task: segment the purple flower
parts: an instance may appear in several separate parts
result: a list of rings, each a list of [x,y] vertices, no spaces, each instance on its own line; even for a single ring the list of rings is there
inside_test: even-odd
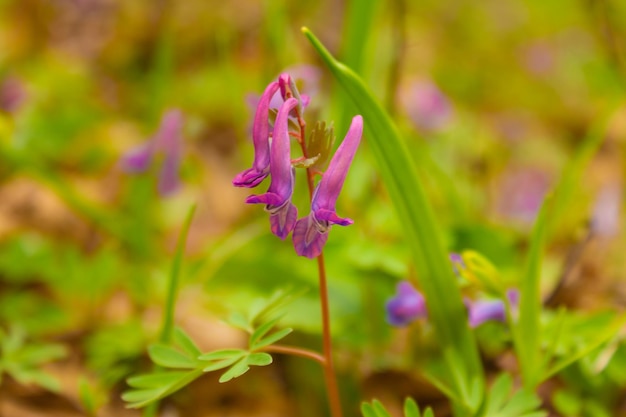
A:
[[[363,128],[363,121],[361,116],[355,116],[345,138],[337,150],[315,191],[312,200],[310,215],[297,221],[293,234],[294,247],[298,255],[314,258],[320,255],[327,240],[330,227],[334,224],[345,226],[353,223],[352,219],[338,217],[335,208],[336,202],[346,177],[349,168],[360,142]]]
[[[490,300],[486,301],[466,301],[466,304],[468,312],[468,320],[471,328],[475,328],[487,321],[493,320],[502,322],[506,322],[506,308],[504,302],[501,300]],[[512,307],[516,307],[519,302],[519,293],[516,289],[507,290],[507,298]]]
[[[27,98],[27,94],[23,83],[19,78],[13,77],[6,77],[0,85],[0,109],[8,113],[13,113],[18,110]]]
[[[279,82],[272,82],[265,90],[258,104],[255,115],[252,135],[255,152],[253,167],[238,174],[233,181],[234,186],[250,188],[255,187],[266,178],[270,171],[270,146],[269,142],[270,130],[269,116],[270,102],[275,94],[279,89]]]
[[[502,179],[499,188],[499,194],[496,201],[497,206],[497,210],[511,220],[518,222],[523,225],[527,225],[532,224],[543,202],[546,192],[549,190],[551,183],[548,173],[538,168],[519,168],[506,173]]]
[[[409,324],[413,321],[427,316],[427,312],[425,300],[421,293],[414,288],[408,281],[401,281],[397,286],[397,294],[387,302],[386,306],[387,318],[388,323],[394,326],[405,326]]]
[[[453,252],[449,254],[449,258],[452,264],[453,269],[455,273],[455,275],[460,276],[461,276],[461,271],[465,269],[466,267],[465,263],[461,255]]]
[[[290,140],[288,128],[288,114],[299,104],[296,99],[290,97],[279,110],[276,119],[273,138],[270,151],[270,164],[271,183],[268,190],[265,194],[248,196],[246,203],[260,203],[266,205],[266,209],[270,214],[270,221],[272,233],[284,240],[293,229],[297,218],[297,209],[291,202],[295,181],[295,172],[291,164],[290,145]]]
[[[157,153],[163,154],[163,161],[159,175],[158,188],[159,193],[163,196],[169,196],[178,189],[180,184],[178,174],[180,162],[182,155],[182,140],[181,133],[183,121],[182,113],[179,110],[175,109],[166,112],[163,116],[158,130],[154,137],[138,147],[131,150],[122,156],[120,163],[123,170],[128,173],[141,173],[146,171],[151,164]]]
[[[594,206],[591,221],[591,228],[592,232],[601,237],[610,237],[614,236],[618,233],[620,226],[620,218],[622,195],[620,183],[614,183],[603,187],[597,197]]]
[[[491,300],[489,301],[480,301],[468,303],[467,308],[470,327],[474,328],[487,321],[494,320],[504,322],[506,321],[506,312],[504,302],[500,300]]]
[[[445,126],[451,118],[452,112],[452,107],[448,99],[434,83],[430,82],[413,82],[406,91],[403,91],[400,96],[402,104],[408,115],[411,119],[418,127],[427,131],[434,131],[439,130]]]

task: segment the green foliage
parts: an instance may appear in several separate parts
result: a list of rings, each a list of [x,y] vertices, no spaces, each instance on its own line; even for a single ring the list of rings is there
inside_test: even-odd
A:
[[[373,400],[371,403],[363,402],[361,405],[361,412],[364,417],[392,417],[381,402],[377,400]],[[404,417],[434,417],[434,414],[431,408],[427,408],[422,414],[417,404],[412,398],[406,398],[404,404],[403,411],[404,409]]]
[[[483,415],[486,417],[542,417],[547,415],[547,412],[537,411],[537,408],[541,405],[541,401],[530,391],[523,389],[512,392],[513,385],[510,375],[506,374],[501,374],[494,382],[488,394],[487,398],[486,409]]]
[[[6,373],[22,384],[37,384],[50,390],[57,391],[60,387],[58,381],[40,368],[47,363],[65,357],[66,351],[64,347],[56,344],[49,344],[33,343],[27,342],[25,333],[18,328],[14,328],[8,333],[0,329],[0,383],[2,374]]]
[[[203,353],[189,335],[179,328],[175,328],[173,335],[173,343],[169,344],[162,343],[151,345],[148,350],[149,356],[153,363],[159,367],[150,373],[131,377],[126,381],[131,388],[121,396],[130,408],[141,408],[156,402],[181,389],[205,373],[223,370],[218,382],[223,383],[242,376],[253,366],[266,366],[272,364],[272,356],[262,350],[282,339],[292,332],[291,327],[273,331],[281,318],[280,311],[298,295],[292,291],[279,291],[266,300],[262,300],[252,305],[248,314],[232,314],[229,323],[249,333],[248,349],[224,349]]]

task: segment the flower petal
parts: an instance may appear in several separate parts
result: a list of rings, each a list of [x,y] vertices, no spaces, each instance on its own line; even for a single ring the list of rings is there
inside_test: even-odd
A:
[[[298,220],[295,225],[292,236],[295,250],[299,256],[304,256],[311,259],[318,257],[322,252],[324,246],[328,238],[328,231],[321,231],[312,215],[313,214]]]
[[[357,115],[352,120],[351,125],[345,138],[341,144],[330,162],[327,170],[323,175],[312,201],[312,209],[315,213],[320,209],[335,211],[336,201],[343,185],[350,165],[353,159],[361,139],[363,128],[363,121],[361,116]]]
[[[154,156],[154,148],[153,144],[151,141],[132,149],[123,155],[120,160],[120,164],[123,171],[129,173],[140,173],[147,170]]]
[[[258,185],[269,174],[270,156],[270,147],[269,140],[270,132],[269,115],[270,101],[279,88],[278,82],[272,82],[267,87],[260,99],[255,113],[253,129],[252,135],[255,152],[253,167],[238,174],[233,181],[233,186],[251,188]]]
[[[273,234],[284,240],[294,228],[297,220],[297,208],[289,201],[283,206],[271,212],[270,221],[271,230]]]
[[[387,319],[388,323],[394,326],[405,326],[418,319],[427,316],[426,304],[423,295],[418,291],[407,281],[402,281],[397,286],[397,295],[389,300],[386,305]]]

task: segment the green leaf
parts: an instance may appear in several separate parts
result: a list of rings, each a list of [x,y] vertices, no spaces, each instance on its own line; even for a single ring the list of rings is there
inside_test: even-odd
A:
[[[378,417],[391,417],[383,405],[379,400],[373,400],[372,404],[375,412]]]
[[[251,349],[257,342],[259,340],[273,328],[276,324],[280,318],[280,317],[264,323],[255,330],[250,337],[249,341],[249,345]]]
[[[196,360],[173,348],[159,344],[149,346],[148,352],[152,361],[158,365],[169,368],[177,368],[190,369],[195,368],[198,364]]]
[[[294,330],[290,328],[281,329],[281,330],[270,335],[264,339],[260,340],[251,346],[251,350],[257,350],[267,346],[271,345],[285,337]]]
[[[434,417],[434,413],[430,407],[428,407],[424,412],[422,417]]]
[[[244,357],[237,362],[219,378],[219,382],[222,383],[227,382],[244,374],[250,369],[247,362],[247,357]]]
[[[492,386],[487,399],[488,401],[484,415],[486,417],[520,417],[527,416],[529,413],[543,416],[545,413],[539,411],[535,411],[541,403],[539,399],[532,393],[524,389],[517,391],[511,395],[511,391],[513,384],[510,375],[506,374],[501,374],[494,382]]]
[[[377,417],[377,415],[374,410],[372,406],[368,403],[364,402],[361,405],[361,412],[363,416],[364,417]]]
[[[530,248],[526,265],[526,269],[520,287],[520,298],[519,317],[517,323],[513,328],[513,339],[520,363],[524,385],[528,390],[533,390],[538,382],[538,373],[541,364],[540,351],[540,316],[542,304],[540,290],[540,280],[541,266],[546,239],[548,210],[551,210],[552,196],[548,195],[545,200],[538,215],[534,228],[530,244]]]
[[[58,359],[63,358],[66,354],[66,350],[62,345],[27,345],[20,350],[13,356],[13,360],[26,364],[34,365],[38,365]]]
[[[267,321],[270,317],[273,319],[277,312],[278,312],[306,292],[308,290],[304,289],[296,290],[292,288],[287,289],[279,289],[267,300],[260,300],[260,302],[252,307],[250,312],[248,321],[254,325],[261,322]]]
[[[152,389],[132,390],[124,392],[122,395],[122,398],[125,402],[134,403],[129,405],[130,408],[138,408],[142,406],[133,405],[135,404],[152,402],[159,398],[163,391],[163,388],[154,388]]]
[[[174,331],[174,341],[177,345],[181,347],[184,352],[191,357],[197,357],[202,355],[202,351],[198,347],[188,334],[184,332],[185,331],[177,326]]]
[[[27,384],[32,383],[40,386],[55,392],[59,391],[61,387],[59,381],[54,377],[38,369],[26,369],[18,367],[9,372],[16,380],[23,384]]]
[[[165,372],[159,372],[134,376],[127,379],[128,385],[135,388],[145,389],[158,388],[172,384],[187,374],[189,372],[183,371],[174,371],[176,372],[167,371]]]
[[[403,407],[405,417],[420,417],[420,412],[416,402],[412,399],[412,398],[408,397],[405,400],[404,405],[404,409]]]
[[[176,248],[169,276],[166,303],[163,314],[161,335],[159,341],[164,344],[169,344],[171,340],[174,327],[174,311],[176,303],[176,298],[178,291],[178,282],[183,259],[186,241],[188,233],[197,204],[193,204],[188,211],[181,231],[178,237]]]
[[[253,331],[252,325],[250,321],[245,315],[240,312],[233,312],[226,321],[226,323],[236,328],[238,328],[250,333]]]
[[[188,372],[172,372],[171,374],[178,374],[178,379],[171,378],[169,382],[160,387],[156,388],[130,390],[123,393],[121,398],[125,401],[131,403],[127,406],[130,408],[140,408],[155,402],[179,390],[203,374],[201,369],[195,369]],[[154,381],[150,381],[147,377],[150,375],[145,375],[146,379],[143,380],[139,379],[140,384],[144,385],[147,384],[156,383],[156,377]]]
[[[392,120],[360,78],[352,70],[336,60],[314,35],[306,28],[301,29],[322,59],[362,114],[365,124],[366,136],[377,160],[380,173],[393,202],[412,252],[421,287],[429,307],[429,319],[436,331],[438,339],[444,349],[453,349],[460,360],[460,364],[464,369],[461,373],[467,376],[478,376],[480,385],[484,384],[484,372],[478,353],[477,344],[467,323],[465,308],[447,253],[444,249],[437,221],[423,191],[422,182],[418,176],[416,168],[408,150]],[[452,366],[448,366],[447,383],[452,386],[455,393],[470,392],[470,388],[458,386],[458,381],[452,381]],[[463,379],[462,384],[468,385],[472,382]]]
[[[489,400],[486,415],[489,416],[493,415],[504,406],[507,400],[512,387],[512,379],[508,374],[504,373],[497,377],[492,386],[489,395]]]
[[[219,360],[203,368],[203,372],[209,372],[225,368],[230,366],[241,359],[244,354],[241,354],[243,355],[230,357],[222,360]]]
[[[217,350],[212,352],[206,353],[198,357],[199,360],[206,361],[211,361],[225,359],[235,357],[239,358],[247,353],[247,351],[240,349],[223,349]]]
[[[246,359],[248,365],[257,366],[267,366],[273,362],[272,356],[267,353],[261,352],[256,352],[258,353],[253,353],[249,355]]]
[[[626,325],[626,315],[615,318],[605,329],[599,329],[597,332],[599,333],[595,339],[589,342],[579,350],[568,356],[556,362],[550,369],[546,371],[542,378],[546,379],[549,378],[564,368],[581,359],[590,354],[617,335],[620,330]]]

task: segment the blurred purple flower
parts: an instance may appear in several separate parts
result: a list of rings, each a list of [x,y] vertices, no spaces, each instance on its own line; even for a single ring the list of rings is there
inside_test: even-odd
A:
[[[10,113],[16,112],[26,99],[27,94],[23,83],[19,78],[13,77],[7,77],[2,82],[0,86],[0,110]]]
[[[159,193],[163,196],[168,196],[175,192],[179,187],[180,183],[178,174],[180,162],[182,155],[182,138],[181,133],[183,122],[183,117],[180,110],[174,109],[166,112],[163,116],[158,130],[154,136],[145,143],[129,151],[123,155],[120,161],[121,166],[124,171],[132,174],[145,172],[150,166],[153,160],[157,154],[163,154],[163,161],[159,175],[158,188]]]
[[[407,281],[401,281],[397,286],[397,294],[387,302],[386,307],[387,319],[388,323],[394,326],[405,326],[418,319],[427,317],[427,312],[425,300],[422,294],[418,291]]]
[[[543,202],[545,194],[548,190],[551,182],[547,173],[535,168],[528,168],[524,169],[519,169],[505,174],[500,183],[499,190],[500,194],[497,199],[497,207],[498,211],[509,219],[527,224],[532,224]]]
[[[453,252],[449,254],[449,258],[452,264],[454,272],[458,276],[462,275],[461,274],[461,270],[462,270],[466,268],[466,266],[461,255]]]
[[[288,115],[298,104],[298,100],[290,98],[282,105],[277,114],[270,153],[270,165],[271,183],[266,194],[249,196],[246,200],[247,203],[266,205],[266,209],[270,214],[270,221],[272,233],[284,240],[293,229],[297,218],[297,209],[291,202],[295,181],[295,172],[291,164],[290,145],[290,140],[288,128]]]
[[[401,103],[406,112],[416,126],[427,131],[434,131],[439,130],[445,126],[450,120],[452,113],[452,107],[448,99],[434,83],[430,82],[416,82],[412,83],[409,87],[401,92],[400,97]]]
[[[293,234],[294,247],[298,255],[313,258],[319,256],[328,238],[328,232],[333,224],[344,226],[354,223],[351,219],[338,217],[336,213],[336,202],[361,139],[363,127],[363,118],[358,114],[353,119],[345,138],[335,153],[313,195],[311,206],[311,212],[308,216],[297,221]]]
[[[555,66],[555,52],[553,47],[548,43],[544,41],[537,41],[526,46],[522,52],[522,58],[524,66],[533,74],[539,76],[545,76],[551,73]]]
[[[233,181],[233,185],[240,187],[245,187],[249,188],[257,186],[270,173],[270,146],[269,142],[270,132],[269,115],[270,101],[275,94],[279,89],[279,82],[271,82],[261,97],[256,110],[252,132],[255,155],[252,168],[246,170],[238,174]]]
[[[602,237],[610,237],[614,236],[618,233],[620,225],[620,217],[622,197],[622,189],[619,183],[604,186],[597,197],[593,210],[591,222],[591,231],[595,234]]]
[[[469,325],[473,328],[477,327],[487,321],[495,321],[506,322],[506,308],[504,302],[501,300],[485,300],[483,301],[466,301]],[[519,300],[519,293],[516,289],[507,290],[507,297],[512,307],[517,307]]]

